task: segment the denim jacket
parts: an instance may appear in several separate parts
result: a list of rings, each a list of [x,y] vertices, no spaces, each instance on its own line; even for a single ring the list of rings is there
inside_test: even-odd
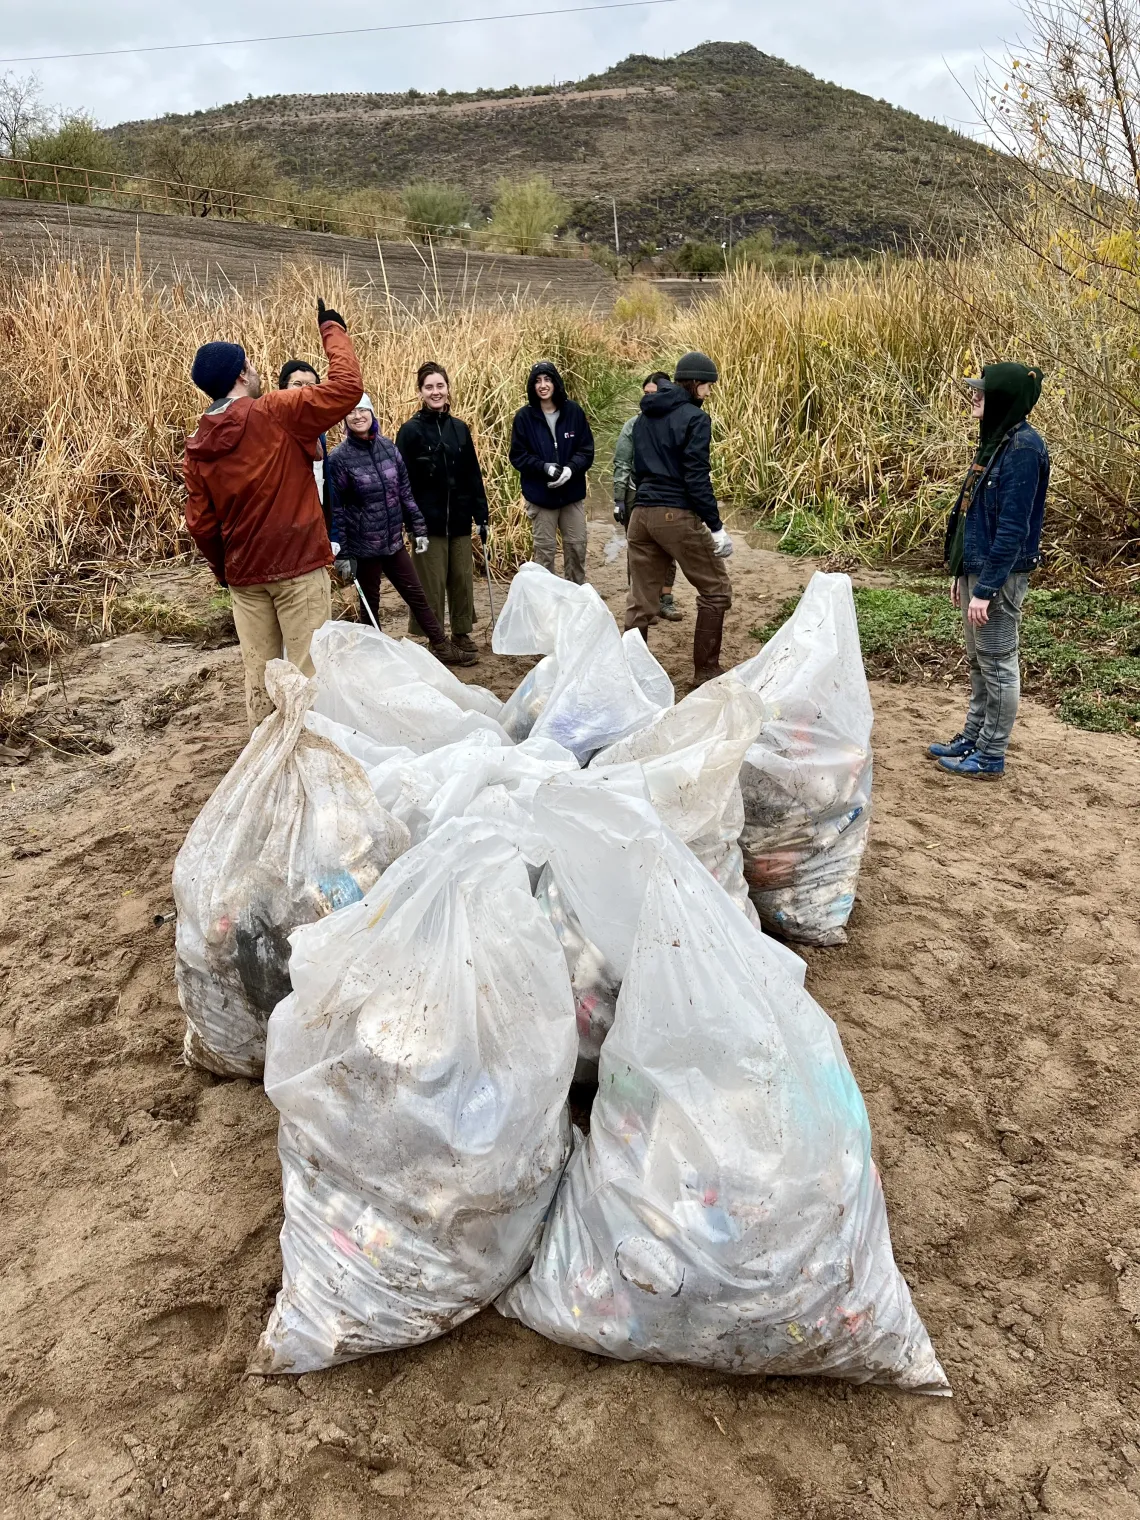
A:
[[[966,518],[963,573],[978,577],[972,595],[991,601],[1011,574],[1030,572],[1038,567],[1046,495],[1050,476],[1050,458],[1043,438],[1026,422],[1019,423],[985,472],[971,499]],[[946,539],[948,552],[961,508],[961,497],[951,516]]]

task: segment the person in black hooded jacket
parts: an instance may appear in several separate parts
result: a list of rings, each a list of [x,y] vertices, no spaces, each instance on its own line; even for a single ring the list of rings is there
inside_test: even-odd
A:
[[[625,628],[637,628],[648,639],[648,627],[658,619],[661,589],[673,559],[697,592],[697,619],[694,637],[694,685],[721,675],[719,661],[725,616],[731,605],[731,584],[724,561],[733,551],[732,541],[722,524],[710,474],[711,422],[702,407],[718,378],[716,366],[706,355],[695,352],[684,355],[676,368],[674,385],[663,385],[641,399],[641,414],[633,427],[635,499],[627,533],[630,587]]]
[[[578,584],[584,583],[587,542],[587,522],[584,504],[587,491],[586,474],[594,461],[594,439],[583,409],[567,396],[561,376],[554,365],[546,360],[534,366],[527,381],[528,404],[515,413],[509,459],[520,475],[521,487],[534,533],[534,560],[553,573],[558,532],[561,533],[565,578]]]
[[[471,528],[476,523],[485,552],[488,536],[489,512],[483,477],[468,425],[451,414],[448,372],[438,363],[427,362],[420,366],[416,379],[422,408],[400,428],[395,441],[408,469],[412,491],[427,526],[428,548],[414,565],[431,608],[442,625],[446,600],[453,646],[468,652],[478,652],[471,635],[475,617]],[[411,637],[423,636],[413,615],[408,623]]]

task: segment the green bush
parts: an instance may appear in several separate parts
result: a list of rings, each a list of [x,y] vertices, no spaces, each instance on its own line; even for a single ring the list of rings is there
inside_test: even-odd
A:
[[[679,272],[695,275],[701,280],[707,275],[723,272],[725,265],[724,250],[716,244],[687,241],[671,257],[672,264]]]
[[[402,192],[401,198],[404,215],[412,225],[412,229],[426,241],[435,230],[442,235],[449,235],[470,224],[472,209],[470,198],[463,190],[446,184],[423,180],[408,185]]]
[[[567,205],[546,176],[538,175],[524,181],[512,181],[503,177],[498,181],[492,210],[491,241],[494,246],[524,254],[538,253],[549,249],[554,231],[564,220],[567,214]]]
[[[90,199],[90,189],[105,183],[99,176],[121,168],[117,147],[103,135],[95,121],[84,113],[76,113],[62,118],[54,129],[35,133],[26,139],[24,156],[36,163],[59,166],[71,170],[84,170],[88,173],[59,174],[57,191],[56,176],[33,171],[38,176],[51,179],[50,185],[27,185],[26,196],[31,199],[85,203]],[[24,184],[9,172],[0,182],[0,190],[9,195],[25,196]]]

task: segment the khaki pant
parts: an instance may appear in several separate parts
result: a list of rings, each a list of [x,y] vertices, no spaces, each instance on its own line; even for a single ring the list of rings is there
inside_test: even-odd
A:
[[[231,587],[232,609],[244,665],[247,713],[251,731],[274,710],[265,686],[265,668],[268,661],[284,655],[308,677],[315,673],[309,652],[313,632],[331,618],[331,592],[328,571],[321,568],[299,577],[259,585]]]
[[[413,556],[414,568],[433,612],[441,625],[445,623],[445,601],[448,610],[451,636],[457,638],[470,635],[474,624],[473,560],[471,535],[461,536],[430,536],[427,552]],[[424,637],[424,633],[414,615],[409,617],[409,636]]]
[[[657,620],[662,587],[667,583],[671,562],[675,563],[697,592],[697,612],[704,608],[726,611],[732,603],[731,582],[724,561],[716,557],[711,532],[694,512],[681,508],[635,506],[627,533],[627,556],[630,578],[625,629],[637,628],[644,633]]]
[[[533,530],[533,560],[554,573],[557,533],[561,533],[565,579],[581,585],[586,581],[587,525],[585,501],[559,508],[541,508],[527,502],[526,508]]]

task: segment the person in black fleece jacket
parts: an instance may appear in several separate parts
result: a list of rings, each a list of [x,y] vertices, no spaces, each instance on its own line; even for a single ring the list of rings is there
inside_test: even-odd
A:
[[[594,462],[594,439],[583,409],[568,397],[558,369],[545,360],[534,366],[527,381],[528,404],[515,413],[510,450],[510,462],[519,471],[521,487],[534,533],[534,560],[553,573],[558,532],[561,533],[565,579],[584,584],[587,541],[587,522],[584,504],[587,491],[586,473]]]
[[[396,442],[408,470],[412,491],[427,526],[428,550],[416,558],[415,567],[431,608],[442,625],[447,603],[452,645],[468,653],[478,652],[471,635],[475,617],[473,581],[472,528],[476,524],[486,553],[489,513],[484,482],[469,427],[451,412],[449,376],[441,364],[430,362],[421,365],[416,378],[422,408],[399,429]],[[413,616],[408,624],[411,637],[420,636],[420,627]]]

